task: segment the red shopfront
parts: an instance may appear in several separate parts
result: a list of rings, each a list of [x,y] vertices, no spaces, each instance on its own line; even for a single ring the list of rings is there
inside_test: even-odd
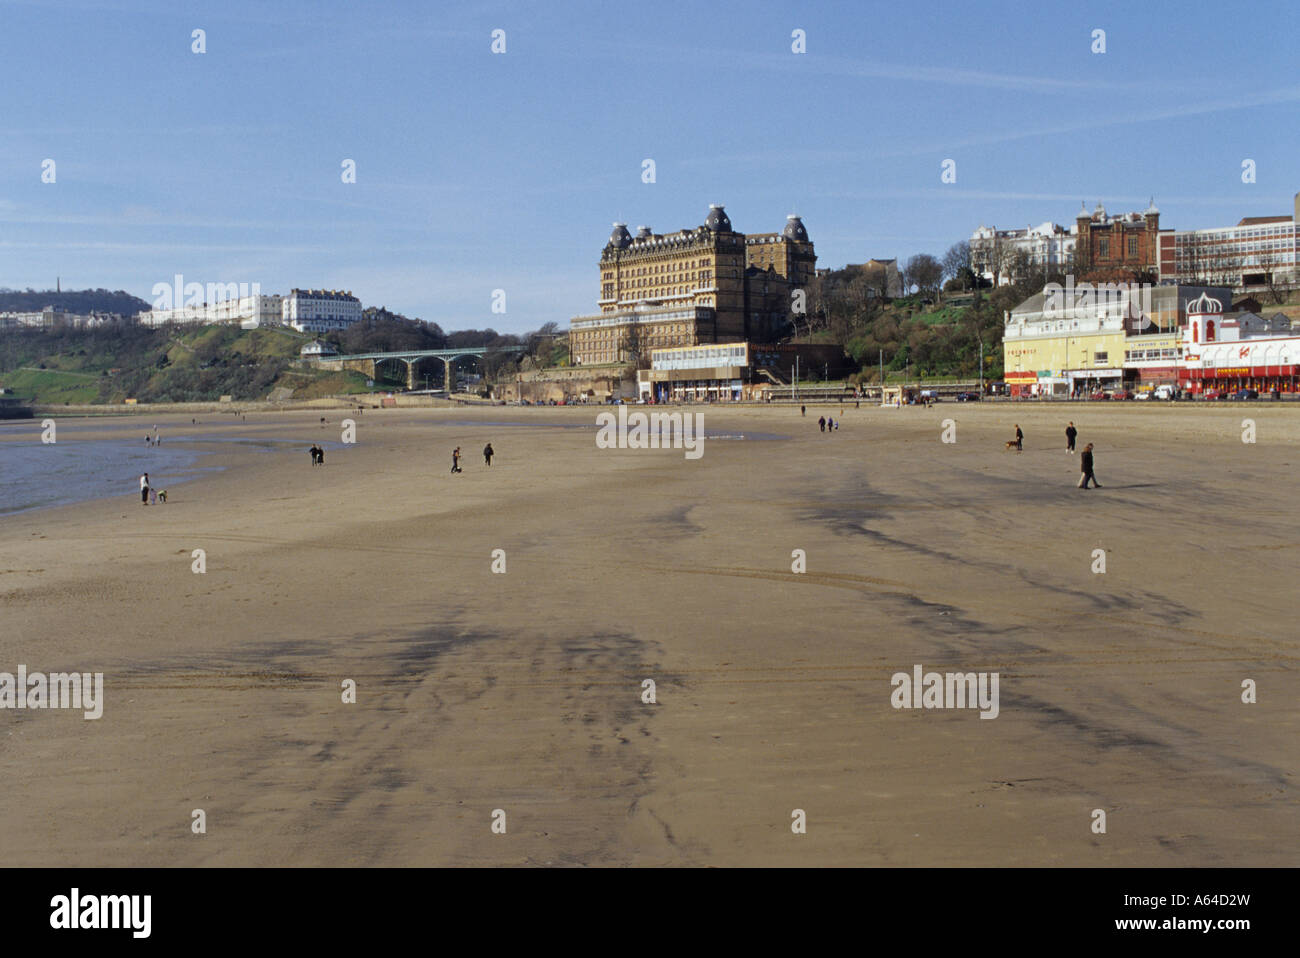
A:
[[[1204,369],[1186,369],[1182,371],[1186,378],[1180,381],[1180,388],[1193,393],[1200,393],[1211,390],[1234,391],[1242,389],[1253,389],[1265,394],[1274,390],[1286,394],[1300,392],[1300,368],[1295,365],[1274,365],[1270,366],[1215,367]]]
[[[1037,372],[1007,372],[1004,378],[1007,385],[1009,395],[1013,398],[1027,398],[1035,394],[1035,388],[1038,381]]]

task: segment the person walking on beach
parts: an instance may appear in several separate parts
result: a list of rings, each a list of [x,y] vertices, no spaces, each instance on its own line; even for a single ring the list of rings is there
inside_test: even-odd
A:
[[[832,432],[835,427],[834,421],[831,417],[827,417],[826,424],[826,432]]]
[[[157,491],[151,486],[149,490],[149,497],[151,505],[157,505]]]
[[[143,506],[148,504],[149,487],[150,489],[148,474],[146,471],[140,478],[140,482],[141,500]]]
[[[824,416],[819,418],[818,422],[820,431],[825,432],[826,428],[826,419]]]
[[[1066,428],[1065,433],[1067,440],[1067,451],[1071,452],[1075,451],[1075,446],[1077,434],[1077,430],[1074,426],[1072,420]]]
[[[802,405],[801,406],[801,416],[806,416],[806,406]]]
[[[1093,443],[1088,443],[1081,454],[1081,476],[1077,488],[1087,489],[1090,480],[1096,488],[1101,488],[1100,484],[1096,479],[1094,472]]]
[[[451,473],[458,473],[462,472],[459,462],[461,453],[460,447],[456,447],[453,452],[453,461]]]
[[[491,466],[491,458],[495,454],[490,442],[484,447],[483,453],[486,465],[489,467]]]
[[[1016,424],[1016,447],[1018,452],[1023,451],[1023,433],[1018,424]]]

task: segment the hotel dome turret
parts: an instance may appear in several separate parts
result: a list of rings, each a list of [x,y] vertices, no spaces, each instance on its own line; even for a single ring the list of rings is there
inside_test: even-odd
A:
[[[709,213],[704,224],[711,232],[733,232],[732,224],[722,205],[718,204],[711,204]]]
[[[627,228],[625,223],[618,222],[613,224],[614,228],[610,236],[609,245],[619,248],[626,248],[630,246],[632,242],[632,237]]]

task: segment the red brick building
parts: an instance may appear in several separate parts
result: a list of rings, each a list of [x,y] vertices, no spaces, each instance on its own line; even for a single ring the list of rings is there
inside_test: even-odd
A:
[[[1157,275],[1160,265],[1160,244],[1159,211],[1152,202],[1145,211],[1109,216],[1100,202],[1090,215],[1083,207],[1076,218],[1077,233],[1074,257],[1075,268],[1079,271],[1120,269],[1140,273],[1147,272]]]

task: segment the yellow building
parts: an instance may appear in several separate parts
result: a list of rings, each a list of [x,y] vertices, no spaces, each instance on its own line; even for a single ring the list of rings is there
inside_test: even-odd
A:
[[[651,348],[768,339],[780,332],[791,313],[793,289],[801,288],[814,276],[816,256],[800,217],[790,215],[781,233],[747,235],[735,231],[723,207],[713,204],[703,225],[669,234],[656,234],[643,225],[633,237],[624,223],[617,223],[601,255],[599,313],[571,319],[570,352],[576,364],[617,363],[647,358]]]
[[[1178,383],[1179,328],[1186,322],[1187,304],[1204,295],[1230,306],[1232,292],[1225,288],[1125,284],[1062,286],[1052,283],[1008,313],[1003,333],[1004,377],[1012,395],[1063,396],[1117,388],[1139,389],[1164,383]]]

